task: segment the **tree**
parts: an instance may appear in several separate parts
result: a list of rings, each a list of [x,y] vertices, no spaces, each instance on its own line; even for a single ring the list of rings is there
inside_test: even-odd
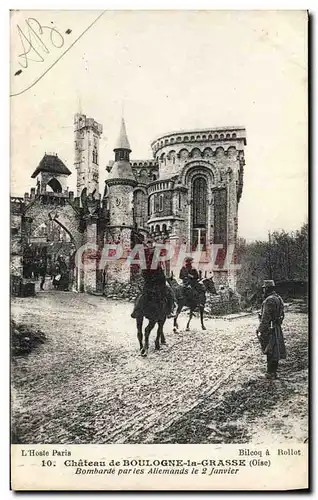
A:
[[[238,239],[236,252],[237,256],[237,263],[241,265],[237,278],[237,288],[239,293],[245,298],[252,297],[259,292],[262,283],[264,279],[274,279],[275,281],[292,280],[298,280],[307,281],[308,277],[308,223],[305,223],[300,229],[294,233],[288,233],[283,230],[274,232],[269,235],[268,241],[256,241],[248,244],[246,241],[240,238]]]

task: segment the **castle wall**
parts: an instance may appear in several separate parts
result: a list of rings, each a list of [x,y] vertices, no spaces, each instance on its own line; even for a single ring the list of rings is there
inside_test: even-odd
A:
[[[11,202],[11,212],[10,225],[11,229],[10,242],[10,274],[13,276],[23,277],[23,260],[22,237],[22,229],[21,206],[21,202],[17,202]]]

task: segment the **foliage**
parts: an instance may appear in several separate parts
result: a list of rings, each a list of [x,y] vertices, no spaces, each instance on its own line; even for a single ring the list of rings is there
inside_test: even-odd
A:
[[[115,279],[107,283],[103,291],[103,295],[108,298],[113,299],[130,300],[128,301],[134,302],[137,296],[140,292],[142,287],[142,278],[135,278],[134,280],[128,283],[117,282]]]
[[[276,231],[270,234],[267,241],[257,241],[249,243],[242,239],[238,239],[237,250],[237,262],[242,266],[238,272],[237,287],[239,293],[248,301],[257,295],[264,279],[274,279],[275,281],[294,280],[307,281],[308,277],[308,224],[306,223],[298,231],[290,233],[283,231]]]
[[[37,346],[45,342],[46,338],[45,334],[41,331],[28,326],[23,324],[18,324],[13,320],[11,320],[11,350],[12,356],[15,356],[28,354]]]

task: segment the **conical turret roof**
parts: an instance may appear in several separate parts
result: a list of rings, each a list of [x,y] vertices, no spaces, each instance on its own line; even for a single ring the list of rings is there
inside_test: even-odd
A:
[[[132,182],[137,184],[137,182],[133,173],[130,163],[126,161],[116,161],[113,165],[108,177],[106,180],[106,184],[108,181],[115,180],[123,180],[132,181]]]
[[[129,155],[131,150],[127,135],[125,123],[124,119],[122,118],[120,131],[119,136],[114,149],[115,153],[115,161],[112,166],[108,177],[105,182],[108,184],[114,184],[118,183],[121,184],[136,185],[137,183],[129,159]]]
[[[128,138],[127,136],[126,127],[125,123],[124,118],[122,118],[120,132],[114,148],[114,150],[121,149],[125,149],[131,151],[131,150]]]

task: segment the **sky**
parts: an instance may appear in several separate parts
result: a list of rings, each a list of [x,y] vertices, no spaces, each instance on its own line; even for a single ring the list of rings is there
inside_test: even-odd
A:
[[[11,195],[21,196],[35,184],[31,176],[45,152],[57,154],[73,173],[69,180],[70,189],[75,190],[73,115],[80,110],[103,125],[103,133],[100,146],[100,192],[107,174],[106,166],[113,157],[113,150],[123,113],[132,150],[131,158],[152,158],[150,143],[158,135],[174,130],[226,126],[246,126],[247,137],[243,192],[239,207],[239,235],[247,240],[266,239],[269,231],[284,229],[288,231],[297,230],[307,219],[307,65],[306,13],[302,11],[107,11],[87,30],[99,15],[99,11],[21,11],[11,13]],[[26,21],[28,17],[37,36],[33,34],[30,46]],[[28,49],[27,62],[23,54]]]

